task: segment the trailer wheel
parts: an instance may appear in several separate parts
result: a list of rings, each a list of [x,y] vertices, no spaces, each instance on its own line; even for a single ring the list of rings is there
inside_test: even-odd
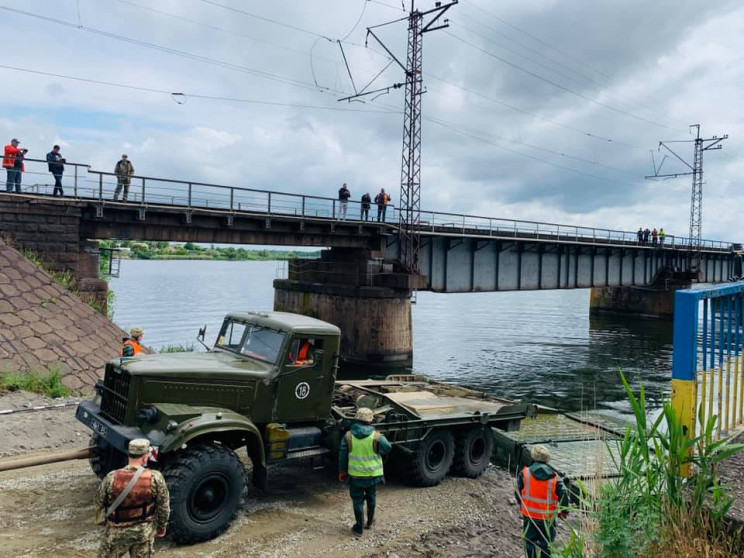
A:
[[[493,435],[490,427],[476,427],[462,432],[456,438],[455,454],[452,471],[455,475],[468,478],[477,478],[485,471],[490,461],[493,450]]]
[[[202,443],[187,449],[166,462],[163,473],[170,491],[171,512],[168,530],[176,542],[188,544],[212,539],[224,532],[237,515],[244,502],[247,491],[245,467],[233,450],[215,443]]]
[[[446,429],[435,429],[419,445],[409,463],[409,477],[412,483],[417,486],[426,487],[437,485],[447,474],[453,462],[454,450],[454,440],[452,432]]]
[[[113,447],[97,434],[93,433],[90,438],[89,447],[94,448],[89,459],[90,466],[95,475],[99,478],[103,478],[110,472],[123,467],[127,464],[128,460],[127,455]]]

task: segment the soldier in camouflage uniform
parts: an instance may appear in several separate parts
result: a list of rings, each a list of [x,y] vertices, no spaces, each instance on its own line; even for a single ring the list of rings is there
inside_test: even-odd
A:
[[[130,558],[148,558],[154,555],[154,537],[164,537],[170,512],[169,492],[161,472],[145,469],[116,509],[106,517],[106,527],[99,551],[99,558],[120,558],[129,553]],[[107,511],[122,493],[140,468],[144,468],[148,462],[151,444],[145,439],[135,439],[130,442],[128,448],[129,462],[126,467],[110,473],[104,478],[97,492],[94,503],[97,510]]]

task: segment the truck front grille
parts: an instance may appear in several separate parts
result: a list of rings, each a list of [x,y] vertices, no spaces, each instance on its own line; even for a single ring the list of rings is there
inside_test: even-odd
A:
[[[111,363],[107,363],[105,370],[103,389],[101,404],[101,413],[107,418],[119,424],[123,423],[125,419],[127,406],[127,400],[130,382],[130,374],[124,370],[116,369]]]

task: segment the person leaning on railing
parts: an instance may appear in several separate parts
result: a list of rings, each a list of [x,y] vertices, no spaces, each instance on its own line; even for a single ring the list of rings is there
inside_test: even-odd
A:
[[[6,191],[10,192],[21,193],[21,184],[22,174],[25,170],[23,159],[28,150],[23,148],[19,148],[19,139],[13,138],[10,143],[4,147],[4,151],[2,165],[7,171]]]
[[[123,194],[122,201],[126,202],[128,198],[129,187],[131,183],[131,176],[135,174],[134,167],[126,154],[123,154],[121,160],[116,165],[114,171],[117,177],[117,184],[113,199],[116,201],[123,187]]]

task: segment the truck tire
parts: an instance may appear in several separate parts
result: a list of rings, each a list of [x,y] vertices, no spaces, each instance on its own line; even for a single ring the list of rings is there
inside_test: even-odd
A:
[[[245,499],[247,492],[246,474],[244,466],[234,451],[224,446],[213,443],[201,443],[182,451],[165,463],[163,473],[170,492],[171,512],[168,529],[172,539],[179,543],[189,544],[212,539],[224,532],[235,518]]]
[[[452,470],[453,474],[459,476],[469,478],[477,478],[485,471],[490,461],[493,450],[493,435],[490,427],[476,427],[459,433],[456,438],[455,453]]]
[[[435,486],[446,476],[453,462],[454,450],[454,440],[452,432],[447,429],[435,429],[420,443],[409,463],[409,479],[413,485],[423,487]]]
[[[103,478],[111,471],[124,467],[127,463],[128,459],[126,454],[116,449],[101,438],[97,434],[93,433],[90,438],[89,447],[94,448],[91,453],[89,460],[90,466],[95,475],[99,478]]]

